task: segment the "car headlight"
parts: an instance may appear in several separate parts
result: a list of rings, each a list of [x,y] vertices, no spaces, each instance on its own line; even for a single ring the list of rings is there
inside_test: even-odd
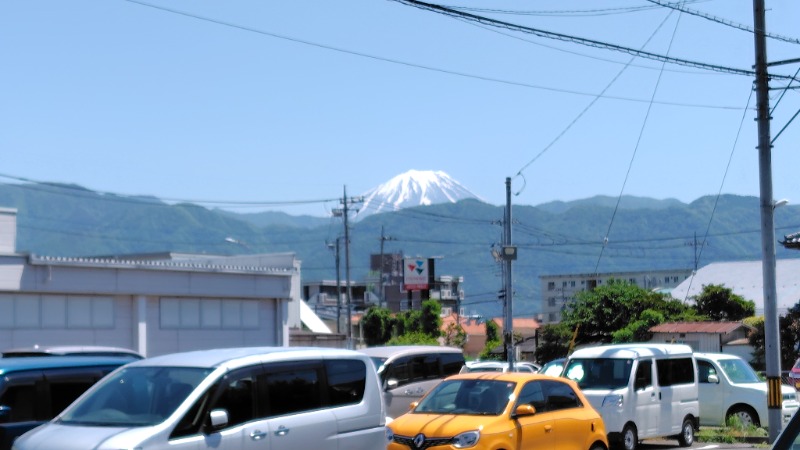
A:
[[[453,446],[456,448],[467,448],[472,447],[476,445],[480,438],[480,432],[476,430],[474,431],[470,431],[458,434],[453,439]]]
[[[609,395],[605,396],[603,400],[602,407],[609,406],[622,407],[624,399],[622,395],[616,394],[614,395]]]

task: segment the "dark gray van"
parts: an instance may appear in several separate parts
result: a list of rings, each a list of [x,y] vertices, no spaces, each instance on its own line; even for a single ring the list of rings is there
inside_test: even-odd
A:
[[[27,356],[0,358],[0,450],[9,450],[15,438],[27,431],[53,418],[96,382],[115,369],[136,359],[129,357],[69,356]]]
[[[465,363],[462,349],[442,346],[420,345],[407,345],[405,346],[382,346],[370,347],[358,350],[371,358],[378,372],[382,385],[384,400],[389,417],[394,418],[409,411],[410,403],[417,400],[446,377],[459,373]]]

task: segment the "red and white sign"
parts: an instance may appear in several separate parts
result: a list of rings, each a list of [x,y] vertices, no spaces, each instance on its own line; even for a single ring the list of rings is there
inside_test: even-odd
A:
[[[429,272],[428,268],[429,264],[427,259],[411,258],[407,258],[403,260],[403,282],[405,290],[425,290],[429,288]]]

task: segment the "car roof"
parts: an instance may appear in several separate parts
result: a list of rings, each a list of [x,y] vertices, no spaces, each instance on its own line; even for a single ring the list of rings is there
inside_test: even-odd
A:
[[[582,358],[630,358],[660,356],[687,356],[692,354],[693,350],[689,345],[681,344],[651,343],[639,343],[637,344],[617,344],[586,347],[576,350],[570,355],[569,359]]]
[[[386,358],[404,355],[438,353],[464,353],[461,349],[452,347],[429,345],[402,345],[400,346],[377,346],[357,349],[357,351],[372,357],[382,357]]]
[[[120,356],[81,356],[65,356],[56,358],[48,356],[8,357],[0,358],[0,375],[4,375],[17,372],[36,370],[82,367],[115,367],[130,363],[137,360],[130,357]]]
[[[121,347],[99,346],[63,345],[53,346],[44,346],[37,345],[29,347],[24,347],[8,349],[2,351],[2,357],[19,356],[37,356],[88,355],[117,355],[121,356],[126,355],[140,359],[144,357],[137,352],[130,349]]]
[[[721,353],[705,352],[695,352],[694,355],[699,358],[704,358],[713,360],[734,359],[744,359],[737,355]]]
[[[244,365],[254,362],[261,362],[265,363],[315,358],[321,359],[343,357],[363,359],[369,361],[365,355],[352,350],[316,347],[239,347],[235,348],[222,348],[190,351],[156,356],[133,362],[130,367],[147,366],[195,367],[208,368],[215,368],[224,366],[233,367]]]
[[[556,379],[563,382],[571,383],[571,380],[564,378],[559,378],[537,373],[525,372],[467,372],[448,376],[445,380],[475,379],[490,380],[516,382],[525,382],[533,380],[551,380]]]

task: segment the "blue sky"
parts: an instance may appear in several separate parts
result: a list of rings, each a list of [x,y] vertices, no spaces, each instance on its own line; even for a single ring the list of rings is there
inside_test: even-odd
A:
[[[505,202],[505,177],[513,177],[514,204],[534,205],[549,201],[624,194],[689,201],[718,192],[759,196],[754,95],[746,111],[753,78],[636,58],[623,53],[470,23],[387,0],[81,1],[27,0],[0,2],[0,97],[2,182],[15,182],[15,178],[72,183],[99,191],[194,201],[244,212],[278,208],[292,214],[327,215],[346,186],[349,195],[358,195],[407,170],[443,170],[492,205]],[[497,10],[469,12],[516,24],[718,66],[749,70],[754,63],[753,34],[718,22],[753,27],[752,0],[688,1],[689,15],[646,1],[522,1],[454,0],[446,5]],[[773,177],[775,197],[800,200],[800,182],[796,167],[800,125],[799,118],[774,142]],[[772,34],[799,40],[800,1],[767,1],[767,31]],[[772,91],[773,137],[800,108],[800,91],[792,90],[778,102],[781,91]],[[770,38],[767,58],[772,61],[800,58],[799,44]],[[770,69],[775,74],[793,75],[800,67],[797,63]]]

